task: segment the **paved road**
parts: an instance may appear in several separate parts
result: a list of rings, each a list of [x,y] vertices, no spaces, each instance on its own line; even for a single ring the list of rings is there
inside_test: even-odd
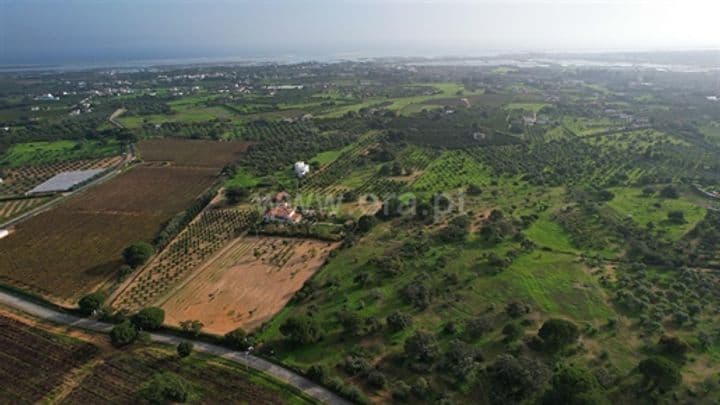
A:
[[[151,333],[150,337],[152,341],[165,344],[176,345],[182,342],[192,342],[195,350],[217,356],[250,368],[260,371],[301,390],[311,397],[328,404],[346,405],[350,403],[330,391],[291,371],[260,358],[240,352],[235,351],[219,346],[159,333]],[[61,324],[97,332],[108,333],[114,325],[106,323],[78,317],[53,310],[0,290],[0,303],[41,319]]]

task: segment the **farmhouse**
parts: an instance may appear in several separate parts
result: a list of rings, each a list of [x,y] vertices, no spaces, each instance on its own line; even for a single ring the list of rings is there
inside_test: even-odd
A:
[[[294,164],[294,170],[296,174],[299,178],[303,178],[304,177],[309,173],[310,169],[309,165],[303,161],[299,161]]]
[[[302,215],[298,213],[295,209],[290,207],[286,202],[282,204],[274,207],[269,208],[266,212],[263,219],[267,222],[275,222],[294,223],[298,223],[302,219]]]

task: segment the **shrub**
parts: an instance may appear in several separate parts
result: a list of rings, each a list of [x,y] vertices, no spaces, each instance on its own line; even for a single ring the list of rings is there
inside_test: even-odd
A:
[[[307,316],[291,317],[281,325],[279,329],[282,334],[290,339],[292,342],[300,344],[308,344],[313,343],[321,339],[322,335],[322,330],[317,322],[312,318]]]
[[[394,400],[403,402],[409,399],[411,392],[411,388],[408,384],[403,381],[398,381],[392,391],[392,396]]]
[[[165,316],[165,313],[163,309],[156,307],[149,307],[141,310],[136,314],[131,317],[131,321],[138,329],[143,330],[150,331],[159,329],[163,324]]]
[[[133,323],[129,321],[125,321],[113,327],[110,333],[110,336],[112,344],[117,347],[122,347],[128,345],[132,343],[137,339],[138,335],[138,331]]]
[[[178,355],[182,358],[188,357],[192,352],[194,347],[193,343],[189,342],[181,342],[177,347],[177,351]]]
[[[412,325],[412,318],[410,315],[403,313],[399,311],[395,311],[387,317],[387,325],[393,332],[397,332],[406,329]]]
[[[407,358],[413,361],[424,363],[432,363],[436,358],[439,352],[437,341],[434,336],[426,332],[419,331],[414,334],[405,340],[404,345],[405,354]]]
[[[644,360],[639,363],[638,369],[645,379],[646,383],[650,383],[653,389],[659,386],[661,386],[669,388],[678,384],[681,382],[682,378],[677,365],[668,359],[656,356]]]
[[[520,326],[515,323],[510,323],[506,324],[502,331],[503,335],[506,342],[510,342],[514,341],[519,338],[523,334],[523,330]]]
[[[368,376],[368,384],[373,387],[377,389],[381,389],[386,386],[387,380],[384,374],[378,371],[371,371]]]
[[[242,328],[238,328],[232,331],[231,331],[224,335],[224,342],[230,347],[236,350],[240,350],[244,351],[248,349],[251,345],[246,333]]]
[[[326,366],[318,364],[316,364],[309,367],[306,371],[306,376],[310,379],[317,382],[322,383],[324,382],[328,375],[328,370]]]
[[[140,391],[140,395],[149,402],[159,404],[171,402],[186,402],[190,392],[190,386],[181,376],[168,372],[163,373],[157,374],[148,382],[144,386]]]
[[[551,383],[551,387],[544,395],[541,402],[546,405],[563,404],[571,405],[576,404],[584,404],[588,405],[609,403],[595,377],[587,369],[570,366],[563,366],[552,378]]]
[[[106,295],[102,292],[98,291],[87,295],[81,298],[78,304],[81,312],[85,315],[92,315],[96,311],[100,309],[102,305],[106,298]]]

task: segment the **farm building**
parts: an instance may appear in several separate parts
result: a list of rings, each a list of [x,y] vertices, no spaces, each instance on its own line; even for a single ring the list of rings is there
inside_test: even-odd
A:
[[[298,223],[302,219],[302,215],[298,213],[286,203],[269,208],[264,215],[264,220],[267,222],[277,222],[294,223]]]
[[[280,191],[282,192],[279,192],[272,198],[272,202],[277,203],[285,203],[290,201],[291,197],[289,193],[285,191]]]
[[[2,239],[8,236],[9,235],[9,231],[4,229],[0,229],[0,239]]]
[[[305,176],[309,173],[310,169],[309,165],[303,161],[299,161],[294,164],[294,170],[296,174],[299,178],[303,178]]]
[[[27,192],[28,195],[61,192],[69,191],[76,186],[93,178],[103,172],[105,169],[90,169],[92,170],[69,171],[60,173],[56,175]]]

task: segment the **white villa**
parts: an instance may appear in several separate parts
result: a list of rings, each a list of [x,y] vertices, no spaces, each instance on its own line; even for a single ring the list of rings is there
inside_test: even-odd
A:
[[[309,165],[307,164],[303,161],[299,161],[294,164],[294,170],[296,174],[299,178],[303,178],[304,177],[309,173],[310,169]]]

